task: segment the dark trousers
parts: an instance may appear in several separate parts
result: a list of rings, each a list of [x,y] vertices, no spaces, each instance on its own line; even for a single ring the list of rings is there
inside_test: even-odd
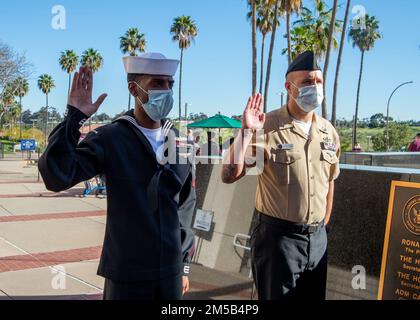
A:
[[[300,225],[296,224],[257,213],[258,222],[252,233],[251,240],[251,249],[252,271],[260,300],[303,300],[320,301],[325,300],[327,272],[327,233],[324,225],[309,229],[308,225]]]
[[[103,298],[105,300],[159,300],[182,300],[182,275],[178,275],[160,280],[153,281],[131,282],[123,283],[125,282],[117,282],[109,279],[105,279]]]

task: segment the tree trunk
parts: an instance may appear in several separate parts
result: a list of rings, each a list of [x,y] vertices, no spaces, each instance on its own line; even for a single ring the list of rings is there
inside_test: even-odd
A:
[[[365,51],[362,50],[361,58],[360,71],[359,79],[358,83],[357,96],[355,114],[353,126],[353,149],[357,142],[357,124],[358,120],[359,102],[360,94],[362,77],[364,62],[364,57]]]
[[[348,21],[349,14],[350,10],[351,0],[348,0],[345,15],[343,27],[343,32],[342,32],[340,45],[337,63],[336,69],[336,73],[334,87],[333,99],[332,108],[332,116],[331,121],[334,127],[336,126],[337,116],[337,102],[338,86],[340,69],[341,65],[342,55],[345,43],[346,33]]]
[[[329,33],[327,50],[326,54],[323,74],[324,86],[323,85],[324,99],[322,105],[322,116],[326,119],[328,118],[327,97],[326,92],[326,88],[328,72],[330,58],[332,42],[333,42],[334,33],[336,18],[337,8],[338,4],[338,0],[334,0],[333,8],[329,29]]]
[[[45,138],[44,136],[45,140],[45,146],[47,145],[48,139],[47,133],[48,127],[48,94],[46,94],[46,111],[45,128],[45,134],[44,132]]]
[[[263,34],[262,39],[261,56],[261,63],[260,80],[260,86],[259,93],[262,93],[263,91],[263,86],[264,66],[265,46],[265,42],[266,34]]]
[[[23,114],[22,110],[23,112],[22,107],[22,97],[19,97],[20,114],[20,140],[22,140],[22,112]]]
[[[288,64],[290,67],[290,65],[292,61],[291,44],[290,24],[290,14],[288,11],[286,15],[286,21],[287,35],[287,39],[288,57]]]
[[[182,47],[181,49],[180,66],[179,84],[179,121],[181,126],[182,108],[182,79],[183,61],[183,53],[184,49]]]
[[[2,129],[3,128],[2,121],[3,116],[5,113],[3,110],[0,114],[0,129]]]
[[[291,13],[287,12],[286,17],[286,30],[288,54],[288,65],[289,67],[292,62],[292,58],[291,43],[291,32],[290,27]],[[290,99],[288,92],[287,94],[287,104],[289,103],[289,99]],[[283,102],[282,105],[283,107]]]
[[[68,98],[70,96],[71,84],[71,73],[69,73],[69,77],[68,92]]]
[[[273,28],[271,38],[270,48],[268,61],[266,79],[264,97],[264,113],[268,112],[267,111],[267,103],[269,87],[270,78],[271,70],[272,60],[274,49],[275,39],[277,28],[277,16],[279,5],[279,1],[281,0],[276,0],[275,7],[275,11],[273,23]]]
[[[252,95],[255,95],[257,87],[257,34],[256,13],[256,0],[252,0]]]
[[[188,103],[185,103],[185,121],[188,121]]]

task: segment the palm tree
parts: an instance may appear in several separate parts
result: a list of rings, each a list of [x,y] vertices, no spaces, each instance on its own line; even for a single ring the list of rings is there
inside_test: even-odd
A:
[[[181,51],[180,65],[179,88],[179,121],[181,121],[182,107],[182,80],[183,62],[183,58],[184,50],[188,49],[197,36],[198,34],[198,29],[196,24],[194,20],[189,16],[183,15],[175,18],[171,27],[170,32],[173,37],[173,41],[178,43]]]
[[[92,73],[94,73],[98,71],[102,68],[104,61],[102,56],[98,51],[91,48],[88,48],[82,55],[80,65],[89,67],[92,71]],[[89,118],[89,131],[91,127],[91,118]]]
[[[332,108],[332,116],[331,121],[334,127],[335,125],[336,127],[337,113],[337,102],[338,84],[340,69],[343,50],[345,42],[345,39],[348,21],[350,10],[351,4],[351,0],[347,0],[347,3],[345,15],[343,26],[343,31],[341,37],[340,47],[338,57],[336,69],[336,73],[334,87],[333,99]]]
[[[361,84],[364,64],[364,60],[365,52],[372,50],[377,40],[381,39],[382,36],[379,30],[379,23],[374,16],[366,14],[364,18],[364,25],[360,26],[353,26],[350,28],[349,37],[351,39],[353,47],[358,47],[361,52],[360,74],[359,75],[357,94],[355,112],[353,124],[353,149],[357,142],[357,123],[358,119],[359,103]]]
[[[29,90],[29,86],[28,82],[25,78],[21,77],[19,77],[14,81],[15,93],[17,97],[19,97],[20,118],[20,141],[22,138],[22,109],[23,111],[22,102],[22,98],[28,94]]]
[[[63,71],[67,72],[69,77],[68,91],[68,95],[70,93],[72,73],[76,71],[79,59],[79,58],[75,51],[71,50],[65,50],[63,53],[62,51],[59,59],[59,63]]]
[[[45,139],[45,146],[47,143],[47,135],[48,115],[48,96],[52,89],[55,88],[55,84],[53,79],[50,75],[46,74],[42,74],[38,79],[38,87],[46,96],[46,113],[45,132],[44,131]]]
[[[21,115],[22,114],[21,107],[18,103],[14,102],[10,107],[9,112],[9,116],[11,124],[11,129],[13,129],[15,125],[17,120]]]
[[[14,87],[12,83],[7,83],[9,84],[6,84],[4,89],[0,97],[0,108],[1,106],[0,113],[0,127],[2,124],[2,120],[4,115],[9,112],[11,108],[15,101],[16,96]]]
[[[287,41],[288,63],[289,66],[292,60],[291,40],[291,36],[290,19],[292,14],[295,13],[299,14],[302,7],[302,0],[281,0],[281,10],[286,13],[286,28],[287,34],[286,32]]]
[[[271,73],[272,57],[273,59],[274,49],[275,40],[277,28],[278,24],[279,26],[278,17],[282,15],[281,14],[280,0],[269,0],[267,5],[269,5],[274,6],[272,28],[271,40],[268,59],[266,77],[264,96],[264,113],[267,112],[267,103],[269,87]]]
[[[322,105],[322,115],[325,119],[326,118],[328,117],[326,88],[328,72],[330,57],[331,50],[331,46],[333,39],[335,30],[336,16],[338,4],[338,0],[334,0],[329,28],[328,42],[326,54],[325,59],[323,74],[324,84],[323,89],[324,95],[324,99]]]
[[[318,59],[319,57],[315,51],[314,48],[315,41],[313,33],[305,26],[297,26],[297,25],[292,28],[290,32],[291,42],[291,60],[294,60],[299,54],[304,52],[310,50],[314,51]],[[282,52],[283,56],[288,53],[288,48],[284,48]]]
[[[141,33],[138,28],[131,28],[126,31],[124,36],[120,37],[120,48],[123,54],[129,53],[131,57],[132,56],[137,56],[137,52],[145,52],[146,48],[146,44],[145,35]],[[131,109],[131,94],[129,93],[128,111]]]
[[[124,36],[120,37],[120,48],[123,53],[124,54],[129,53],[131,57],[132,56],[137,56],[137,52],[144,52],[146,48],[146,45],[145,34],[140,33],[139,29],[137,28],[131,28],[126,31],[126,32]]]
[[[318,59],[322,58],[327,51],[329,40],[331,18],[332,16],[332,9],[328,9],[326,3],[322,0],[315,0],[315,13],[303,6],[300,14],[301,18],[294,22],[294,27],[291,31],[292,45],[291,53],[293,58],[294,57],[307,50],[313,51]],[[341,21],[336,20],[334,24],[334,31],[332,39],[331,37],[331,42],[334,49],[338,48],[338,42],[334,35],[336,33],[341,32]]]
[[[90,68],[92,71],[94,73],[100,70],[103,65],[103,58],[101,54],[96,50],[95,50],[91,48],[87,50],[82,54],[80,63],[82,66],[86,66]]]
[[[5,87],[2,96],[2,102],[4,106],[9,107],[14,103],[16,95],[16,89],[14,83],[12,82],[13,83],[8,83]]]
[[[260,80],[259,92],[263,93],[264,77],[265,45],[265,41],[267,36],[272,30],[273,17],[274,13],[274,8],[272,4],[272,1],[268,0],[256,0],[257,10],[257,17],[256,21],[258,30],[259,30],[262,36],[261,53]],[[248,19],[252,19],[252,10],[248,14]]]
[[[248,5],[251,9],[250,16],[251,21],[252,39],[252,95],[255,95],[257,86],[257,1],[259,0],[247,0],[248,4]]]

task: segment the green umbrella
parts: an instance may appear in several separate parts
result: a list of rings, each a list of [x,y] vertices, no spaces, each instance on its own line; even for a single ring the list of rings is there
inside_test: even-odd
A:
[[[241,122],[237,120],[224,116],[219,113],[219,114],[213,117],[196,122],[188,125],[188,128],[216,128],[220,129],[224,128],[235,129],[240,129],[242,126]]]
[[[239,121],[220,114],[220,112],[216,116],[193,123],[188,125],[188,128],[198,128],[215,129],[219,129],[219,141],[220,147],[222,144],[220,132],[221,129],[238,129],[242,128],[242,123]]]

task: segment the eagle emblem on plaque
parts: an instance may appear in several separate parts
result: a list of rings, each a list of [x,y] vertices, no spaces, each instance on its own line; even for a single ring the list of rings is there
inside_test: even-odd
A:
[[[420,210],[415,210],[417,209],[413,208],[414,219],[415,223],[420,225]]]
[[[403,212],[403,221],[406,228],[412,233],[418,236],[420,236],[420,195],[419,195],[410,199],[405,206]]]

